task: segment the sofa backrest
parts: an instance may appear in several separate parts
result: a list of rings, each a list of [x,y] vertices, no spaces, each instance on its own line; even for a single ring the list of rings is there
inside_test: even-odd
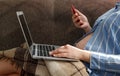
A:
[[[100,0],[102,1],[96,0],[28,0],[0,0],[0,49],[6,49],[19,46],[19,45],[25,41],[19,25],[19,23],[16,16],[16,11],[22,10],[24,13],[26,17],[33,39],[36,43],[41,43],[52,44],[63,45],[67,43],[72,44],[79,38],[84,34],[83,30],[78,29],[75,27],[74,26],[71,17],[71,9],[70,9],[72,4],[83,13],[87,16],[90,22],[91,26],[92,26],[96,18],[106,11],[114,6],[114,0]]]

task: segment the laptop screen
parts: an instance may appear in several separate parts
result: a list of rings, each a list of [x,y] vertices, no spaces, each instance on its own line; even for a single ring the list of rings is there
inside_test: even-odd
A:
[[[20,25],[22,29],[22,31],[26,40],[27,44],[28,42],[29,48],[32,44],[32,40],[31,36],[27,23],[24,15],[22,11],[22,13],[18,12],[17,11],[18,20],[19,18]]]

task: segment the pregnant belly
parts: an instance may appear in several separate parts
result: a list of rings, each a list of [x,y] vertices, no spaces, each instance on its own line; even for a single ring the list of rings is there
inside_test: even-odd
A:
[[[92,36],[93,33],[92,33],[88,35],[77,43],[76,46],[77,48],[84,49],[85,46],[89,40]]]

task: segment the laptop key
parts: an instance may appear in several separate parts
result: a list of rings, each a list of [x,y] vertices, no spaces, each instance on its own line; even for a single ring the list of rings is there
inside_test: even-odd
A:
[[[39,57],[39,50],[37,50],[37,54]]]
[[[42,53],[43,48],[42,45],[39,45],[40,55],[40,56],[44,56],[43,51]]]
[[[43,44],[42,49],[43,56],[45,56],[45,46]]]
[[[49,52],[55,50],[51,48],[54,46],[48,46],[48,50]],[[48,56],[52,57],[54,56],[50,55]]]
[[[48,46],[46,46],[46,55],[49,56],[50,56],[49,54],[49,50],[50,51]]]
[[[44,56],[48,56],[47,53],[46,46],[44,46]]]
[[[42,50],[42,45],[39,45],[39,49]]]
[[[44,56],[51,57],[53,56],[49,55],[49,52],[55,49],[55,47],[54,46],[44,45],[37,45],[37,50],[38,48],[37,53],[38,56]]]
[[[33,44],[33,53],[31,54],[35,55],[35,46]]]
[[[56,47],[52,46],[52,50],[55,50],[55,48]]]
[[[39,49],[39,45],[37,45],[37,55],[40,56]]]
[[[49,47],[49,51],[52,51],[52,49],[50,45]]]

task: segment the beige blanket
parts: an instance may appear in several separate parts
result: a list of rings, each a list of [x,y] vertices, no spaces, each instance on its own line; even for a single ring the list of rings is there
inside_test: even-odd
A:
[[[32,59],[28,51],[29,50],[24,49],[26,48],[17,47],[19,48],[15,48],[8,50],[4,50],[4,54],[3,51],[0,51],[1,58],[3,58],[3,53],[4,55],[4,57],[7,58],[11,59],[11,60],[17,64],[17,67],[19,67],[23,69],[24,75],[21,76],[88,76],[88,72],[87,74],[86,69],[85,67],[81,61],[75,62],[59,61],[55,61],[41,60],[43,59],[39,60],[36,60]]]

